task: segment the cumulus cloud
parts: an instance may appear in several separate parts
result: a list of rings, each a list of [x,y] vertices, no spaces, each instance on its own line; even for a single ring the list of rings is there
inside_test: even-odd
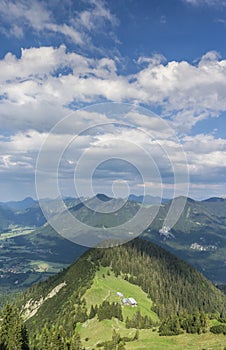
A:
[[[133,129],[109,126],[103,130],[98,130],[93,134],[91,129],[86,131],[86,137],[79,137],[77,147],[68,150],[67,157],[62,160],[61,175],[63,179],[73,178],[72,174],[76,165],[76,156],[89,149],[88,163],[99,160],[106,150],[109,155],[122,151],[127,158],[136,160],[136,165],[146,173],[151,169],[141,156],[137,148],[131,147],[131,141],[138,143],[140,147],[151,151],[151,155],[164,177],[167,187],[173,179],[172,164],[166,159],[168,155],[180,174],[184,172],[180,143],[174,140],[173,128],[188,132],[199,121],[212,117],[216,117],[226,109],[226,61],[213,51],[207,53],[196,63],[172,61],[168,62],[161,57],[141,57],[138,61],[138,72],[128,75],[121,75],[118,70],[118,62],[107,57],[91,58],[70,51],[63,45],[58,47],[44,47],[23,49],[19,58],[9,52],[0,62],[0,123],[11,133],[10,137],[2,135],[0,142],[1,155],[0,164],[1,177],[14,176],[16,172],[32,178],[35,168],[35,163],[41,143],[47,136],[50,129],[64,117],[71,114],[76,106],[91,104],[99,101],[130,102],[137,106],[144,104],[161,109],[162,114],[169,125],[168,129],[152,113],[137,112],[135,106],[122,115],[119,111],[110,106],[107,112],[97,108],[91,112],[86,110],[76,113],[76,117],[54,132],[46,154],[46,167],[51,169],[51,155],[52,149],[60,154],[62,147],[69,142],[71,137],[80,131],[91,127],[96,123],[125,123],[133,125]],[[219,177],[221,184],[225,183],[225,167],[226,147],[224,139],[216,139],[210,135],[198,135],[194,137],[185,136],[181,139],[188,158],[188,165],[194,184],[205,182],[209,184]],[[81,172],[80,179],[85,189],[85,173]],[[151,184],[156,180],[152,178],[145,182]],[[103,170],[98,173],[103,175],[107,173]],[[141,128],[144,134],[137,131]],[[125,171],[123,179],[128,175]],[[113,179],[114,173],[110,172]],[[111,180],[108,176],[107,183]]]
[[[40,34],[51,35],[61,40],[73,41],[80,51],[70,51],[65,45],[44,47],[22,48],[20,57],[8,52],[0,61],[0,122],[6,132],[0,136],[0,176],[6,195],[13,183],[23,182],[29,190],[27,194],[32,193],[36,160],[42,143],[49,137],[49,142],[44,153],[43,163],[50,179],[53,174],[54,161],[53,154],[60,157],[63,149],[67,147],[61,159],[59,178],[68,195],[74,186],[74,171],[82,154],[86,154],[86,163],[93,167],[105,157],[122,157],[132,161],[138,170],[142,169],[145,184],[151,194],[158,194],[162,186],[155,168],[156,164],[165,189],[173,189],[174,171],[178,172],[182,188],[186,167],[184,156],[180,143],[182,141],[187,157],[192,189],[200,194],[209,186],[214,193],[219,193],[220,187],[215,184],[217,178],[223,189],[225,178],[226,141],[210,135],[183,136],[199,122],[212,117],[217,117],[226,110],[226,60],[214,51],[208,52],[196,62],[169,60],[160,55],[142,56],[136,62],[137,71],[128,75],[120,73],[120,60],[116,57],[112,59],[102,54],[92,59],[87,53],[93,46],[95,35],[106,35],[104,30],[111,38],[111,28],[118,25],[118,21],[102,0],[90,0],[78,7],[75,2],[61,2],[56,0],[56,6],[50,8],[48,1],[2,0],[0,4],[0,18],[4,26],[0,29],[4,35],[22,38],[29,30],[38,37]],[[116,160],[97,169],[95,186],[100,191],[111,185],[115,177],[122,188],[127,180],[135,191],[144,186],[125,163]],[[92,111],[83,110],[73,116],[74,109],[105,101],[132,103],[135,107],[123,114],[111,105],[107,111],[100,108]],[[210,0],[182,0],[193,6],[214,6],[225,5],[226,1]],[[135,109],[140,105],[148,105],[151,109],[158,110],[169,126],[152,114]],[[81,167],[77,174],[78,180],[85,192],[87,187],[87,167]],[[48,131],[65,117],[70,115],[73,117],[68,119],[49,135]],[[174,130],[180,131],[180,141],[176,140]],[[64,14],[60,21],[57,16],[56,9]],[[153,161],[152,168],[147,158],[147,152]],[[106,126],[93,128],[98,123]],[[45,184],[47,193],[50,180]],[[19,186],[14,185],[13,190],[17,191]],[[79,136],[73,139],[80,132]]]
[[[190,179],[190,190],[191,196],[205,198],[209,196],[217,196],[224,195],[226,182],[225,172],[226,174],[226,165],[225,161],[226,157],[226,140],[221,138],[214,138],[213,135],[199,134],[193,137],[189,136],[184,137],[183,144],[187,156]]]
[[[138,128],[120,127],[118,123],[94,128],[91,113],[84,112],[76,117],[76,121],[80,122],[84,128],[85,120],[90,120],[91,129],[86,131],[78,136],[74,135],[72,127],[70,133],[59,134],[54,132],[50,134],[33,130],[24,131],[10,136],[2,136],[0,142],[0,177],[3,182],[11,180],[18,181],[20,176],[22,181],[34,181],[34,173],[36,166],[36,159],[43,143],[49,138],[42,153],[42,162],[36,171],[45,173],[41,183],[47,196],[55,195],[51,191],[51,183],[58,175],[60,194],[74,195],[75,185],[81,195],[93,194],[89,188],[90,183],[99,191],[110,193],[111,188],[115,181],[125,182],[116,185],[123,187],[127,182],[131,192],[139,192],[139,188],[145,188],[146,193],[154,195],[160,195],[162,190],[167,194],[173,196],[175,174],[177,174],[177,185],[182,194],[185,194],[187,175],[185,171],[189,170],[193,190],[201,194],[204,190],[204,183],[208,187],[210,192],[219,190],[225,183],[225,177],[226,139],[216,139],[211,135],[200,134],[194,137],[186,136],[182,139],[184,154],[180,142],[172,135],[168,135],[164,138],[162,133],[156,134],[154,138],[147,132]],[[96,114],[95,119],[106,123],[110,120],[104,115]],[[99,166],[107,160],[111,160],[103,166]],[[214,186],[218,178],[218,187]],[[155,127],[158,131],[158,122]]]
[[[98,59],[92,59],[66,50],[64,45],[57,48],[46,47],[23,49],[19,59],[9,52],[0,62],[0,76],[1,84],[0,93],[1,97],[0,106],[2,119],[6,116],[12,128],[16,122],[15,112],[19,115],[23,112],[25,121],[29,119],[32,127],[32,123],[36,124],[36,114],[42,124],[43,106],[50,119],[56,121],[58,117],[69,112],[71,103],[78,107],[80,103],[93,103],[104,100],[122,102],[144,103],[153,106],[161,107],[163,116],[171,118],[175,126],[188,131],[198,122],[211,116],[215,117],[226,110],[226,60],[222,59],[216,52],[212,51],[204,55],[197,64],[192,64],[186,61],[172,61],[163,63],[158,57],[150,58],[140,58],[139,63],[146,65],[140,67],[137,73],[128,76],[118,74],[116,61],[106,57]],[[23,116],[20,124],[23,129]]]

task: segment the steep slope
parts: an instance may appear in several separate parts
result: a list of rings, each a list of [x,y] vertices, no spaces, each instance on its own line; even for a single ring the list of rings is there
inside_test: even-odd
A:
[[[100,305],[107,301],[111,304],[117,301],[116,292],[121,292],[126,298],[135,297],[142,313],[148,317],[154,322],[171,314],[184,312],[191,313],[196,309],[209,313],[219,313],[224,314],[226,310],[226,300],[224,295],[217,289],[196,270],[156,245],[137,239],[122,246],[105,249],[93,249],[88,251],[76,262],[64,271],[48,280],[32,287],[21,297],[20,304],[29,329],[31,333],[38,335],[46,324],[62,325],[67,332],[72,332],[75,326],[88,321],[92,306]],[[125,311],[120,326],[125,329]],[[133,314],[126,314],[131,319]]]
[[[198,202],[188,198],[186,204],[181,216],[176,224],[170,231],[162,232],[161,230],[167,213],[169,209],[170,203],[161,206],[159,213],[156,219],[142,236],[162,246],[194,266],[215,283],[226,283],[226,267],[225,263],[226,249],[226,199],[215,199]]]
[[[10,229],[11,225],[28,226],[34,226],[38,227],[43,225],[46,221],[41,209],[36,203],[34,206],[29,207],[25,209],[17,210],[17,211],[13,208],[8,207],[4,205],[0,207],[0,233],[6,231],[10,231]]]
[[[7,230],[7,229],[11,223],[14,223],[15,217],[14,212],[10,209],[6,207],[2,206],[0,206],[0,231],[2,231]]]

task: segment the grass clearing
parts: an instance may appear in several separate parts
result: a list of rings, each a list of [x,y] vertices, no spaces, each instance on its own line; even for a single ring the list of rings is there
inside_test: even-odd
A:
[[[147,315],[152,318],[153,321],[158,322],[159,319],[156,313],[151,310],[152,304],[152,300],[148,298],[146,293],[142,291],[140,287],[132,284],[126,281],[119,276],[116,278],[114,274],[109,271],[109,268],[105,268],[101,267],[97,273],[94,279],[92,287],[85,293],[84,298],[86,299],[88,311],[92,305],[100,305],[104,300],[108,300],[110,302],[116,302],[120,303],[122,300],[122,298],[118,297],[116,293],[121,292],[125,298],[133,297],[138,303],[137,307],[133,307],[128,305],[123,305],[122,309],[124,321],[127,317],[131,318],[139,310],[143,316]],[[110,272],[110,276],[107,274]]]
[[[105,300],[112,302],[121,302],[121,298],[117,296],[116,292],[121,292],[126,297],[133,297],[138,303],[138,307],[122,306],[124,321],[128,315],[130,319],[139,309],[142,315],[147,315],[156,321],[159,321],[158,315],[151,310],[152,302],[150,298],[148,298],[146,293],[141,290],[141,288],[122,279],[120,276],[116,278],[109,268],[101,268],[96,274],[91,288],[87,290],[84,297],[86,299],[88,311],[92,305],[99,305]],[[159,336],[158,330],[146,329],[148,330],[139,330],[139,339],[135,341],[127,342],[125,346],[126,350],[161,350],[165,349],[174,350],[223,350],[226,346],[226,336],[222,335],[215,335],[209,332],[201,335],[193,334],[183,334],[176,336]],[[133,338],[136,332],[136,329],[127,329],[124,322],[120,322],[118,319],[104,320],[100,322],[96,317],[81,324],[77,324],[76,328],[80,335],[84,347],[88,350],[97,349],[97,344],[111,339],[114,328],[122,337],[128,337]],[[211,325],[216,323],[213,319]]]
[[[3,241],[10,238],[13,238],[21,236],[27,235],[35,231],[36,227],[22,226],[13,226],[10,231],[6,232],[6,233],[4,232],[0,233],[0,241]]]
[[[134,329],[126,329],[124,323],[119,321],[118,319],[106,320],[99,322],[96,317],[90,320],[89,320],[82,324],[78,324],[76,328],[79,333],[81,337],[82,342],[86,350],[93,349],[97,344],[111,339],[112,335],[113,329],[120,333],[121,336],[127,336],[132,338],[135,334],[136,330]]]
[[[55,273],[59,272],[62,268],[67,267],[67,264],[57,263],[47,261],[31,260],[29,263],[30,267],[36,271],[34,272],[40,272],[40,273],[44,272]]]
[[[135,341],[127,342],[125,346],[126,350],[166,350],[164,349],[173,350],[223,350],[226,346],[226,336],[222,335],[216,335],[209,333],[199,335],[195,334],[184,334],[176,336],[159,336],[158,331],[146,330],[139,330],[139,339]],[[127,336],[128,337],[133,338],[136,331],[135,329],[126,329],[124,323],[119,321],[116,319],[106,320],[99,322],[96,317],[93,319],[88,321],[83,324],[77,324],[77,330],[81,337],[82,343],[87,350],[96,349],[97,344],[111,339],[113,330],[114,329],[123,337]]]
[[[161,350],[165,349],[174,350],[220,350],[224,350],[226,343],[226,336],[222,335],[216,335],[209,333],[199,335],[195,334],[184,334],[176,336],[166,337],[162,337],[158,335],[158,333],[148,330],[140,330],[139,335],[139,340],[132,342],[126,344],[126,350],[144,350],[142,349]]]

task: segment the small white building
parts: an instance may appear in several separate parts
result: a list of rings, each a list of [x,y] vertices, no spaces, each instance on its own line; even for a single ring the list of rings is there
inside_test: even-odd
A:
[[[116,295],[120,297],[123,298],[123,294],[120,292],[115,293],[118,294]]]
[[[123,301],[122,301],[124,305],[130,305],[129,299],[127,298],[123,298]]]
[[[135,299],[131,297],[129,298],[128,298],[130,305],[135,306],[137,306],[137,303]]]

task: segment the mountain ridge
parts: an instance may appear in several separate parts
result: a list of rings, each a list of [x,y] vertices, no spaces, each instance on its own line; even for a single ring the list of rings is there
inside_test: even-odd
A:
[[[152,243],[139,239],[137,239],[122,246],[104,249],[93,248],[88,251],[78,260],[69,267],[46,281],[33,286],[20,297],[19,303],[29,331],[34,339],[34,344],[38,341],[40,332],[49,324],[53,324],[57,327],[62,326],[69,335],[74,325],[77,332],[81,329],[80,325],[84,323],[89,330],[90,319],[95,318],[97,326],[102,322],[100,314],[96,310],[93,315],[89,316],[92,309],[97,304],[96,308],[101,310],[120,301],[115,293],[121,291],[125,292],[129,290],[127,297],[135,297],[138,305],[135,309],[127,307],[122,308],[124,320],[120,318],[120,327],[126,331],[126,327],[140,309],[141,315],[141,320],[146,320],[147,324],[140,327],[155,327],[158,317],[163,321],[166,317],[176,313],[181,314],[187,313],[192,314],[196,310],[215,315],[217,310],[222,316],[226,314],[226,297],[209,281],[193,268],[170,253]],[[149,311],[144,311],[141,301],[143,292],[150,301]],[[114,320],[114,316],[110,316],[111,310],[103,318]],[[141,294],[131,286],[136,286],[142,289]],[[96,274],[98,274],[96,288],[94,282]],[[105,290],[99,289],[106,285]],[[124,315],[129,315],[128,321]],[[120,284],[116,283],[121,280]]]
[[[15,212],[0,207],[0,226],[5,233],[0,236],[2,249],[0,255],[3,263],[4,275],[0,280],[0,287],[9,285],[10,289],[21,288],[44,276],[55,272],[79,257],[86,248],[76,245],[62,237],[47,224],[41,226],[44,221],[41,210],[38,205],[17,213],[17,219],[15,220]],[[162,230],[167,213],[171,203],[161,204],[157,217],[147,228],[142,237],[159,245],[170,251],[191,264],[216,284],[226,284],[226,267],[224,263],[226,252],[226,201],[196,201],[188,199],[181,217],[173,228]],[[96,197],[80,202],[70,198],[65,199],[70,211],[80,220],[96,228],[100,227],[105,234],[105,228],[120,224],[132,218],[140,207],[140,203],[130,202],[124,203],[123,199],[114,199],[102,201]],[[53,210],[52,215],[58,211],[58,200],[53,203]],[[124,205],[119,216],[114,210],[118,206]],[[15,232],[8,228],[13,222],[16,227]],[[29,228],[20,226],[28,224],[40,225]],[[97,214],[92,210],[92,205],[97,208]],[[33,232],[27,233],[26,229],[33,229]],[[91,208],[86,208],[87,203]],[[128,235],[128,239],[133,238]],[[64,253],[68,249],[68,254]],[[111,210],[112,214],[107,212]]]

